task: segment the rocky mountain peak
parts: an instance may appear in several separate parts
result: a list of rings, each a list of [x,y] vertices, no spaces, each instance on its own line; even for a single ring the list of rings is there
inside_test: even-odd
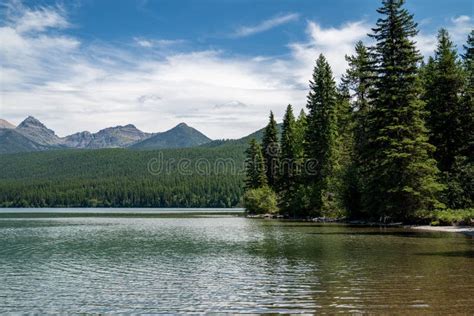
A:
[[[19,144],[23,138],[23,143],[27,143],[30,145],[24,147],[31,148],[31,151],[42,150],[46,150],[52,148],[87,148],[91,149],[106,148],[123,148],[127,147],[145,149],[172,148],[180,148],[198,146],[211,141],[209,138],[197,130],[183,122],[180,123],[168,131],[157,133],[147,133],[140,130],[133,124],[119,125],[102,129],[95,133],[84,131],[75,133],[61,138],[56,135],[54,131],[49,129],[41,122],[33,116],[28,116],[16,128],[12,125],[12,132],[14,132]],[[0,120],[0,129],[5,135],[0,135],[0,144],[3,139],[12,138],[12,134],[5,134],[9,130],[1,125],[4,120]],[[20,151],[19,147],[9,143],[11,148],[4,152],[15,152]]]
[[[15,130],[19,132],[31,140],[36,142],[41,145],[56,145],[61,143],[61,139],[54,133],[54,131],[49,129],[42,123],[37,119],[32,116],[28,116],[26,119],[21,122]]]
[[[32,116],[28,116],[27,118],[22,121],[18,127],[18,128],[31,127],[37,127],[46,128],[44,124],[39,121],[39,120]]]
[[[189,127],[186,123],[182,122],[180,123],[173,128],[185,128]]]

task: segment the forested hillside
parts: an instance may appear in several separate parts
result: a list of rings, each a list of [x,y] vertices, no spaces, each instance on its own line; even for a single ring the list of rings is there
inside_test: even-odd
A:
[[[224,148],[202,148],[170,149],[158,151],[141,151],[122,149],[82,150],[67,150],[1,155],[0,164],[0,207],[43,207],[52,206],[87,207],[92,206],[115,207],[230,207],[238,205],[242,192],[244,154],[245,146],[233,146]]]

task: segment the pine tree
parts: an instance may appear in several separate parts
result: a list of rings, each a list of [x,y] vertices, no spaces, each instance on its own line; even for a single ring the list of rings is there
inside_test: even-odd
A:
[[[305,146],[305,138],[307,126],[307,118],[306,114],[302,108],[300,112],[300,113],[295,123],[295,134],[296,152],[297,158],[300,163],[298,168],[302,167],[300,166],[303,162]]]
[[[474,204],[474,104],[474,43],[474,30],[468,35],[467,45],[464,45],[465,52],[462,56],[463,60],[465,76],[460,105],[460,125],[461,129],[460,133],[460,147],[456,156],[450,172],[446,173],[447,177],[445,178],[447,183],[446,198],[451,208],[472,208]]]
[[[269,121],[268,125],[265,128],[262,140],[262,145],[263,155],[265,163],[265,170],[268,184],[272,189],[276,189],[278,177],[279,169],[279,150],[280,152],[278,137],[278,131],[277,124],[274,118],[273,112],[270,112]]]
[[[297,147],[296,136],[297,138],[296,122],[291,104],[290,103],[287,107],[284,117],[282,127],[280,164],[281,179],[280,183],[283,190],[287,189],[291,183],[291,179],[295,176],[295,162],[297,158]]]
[[[442,171],[447,171],[451,170],[456,155],[458,155],[462,147],[463,130],[461,118],[461,93],[464,81],[462,67],[458,59],[455,47],[451,41],[448,32],[444,29],[440,29],[438,36],[438,44],[435,54],[434,60],[430,60],[425,70],[425,77],[426,75],[424,98],[428,112],[426,123],[429,130],[429,140],[436,148],[434,156],[438,163],[438,168]]]
[[[364,216],[362,208],[362,192],[365,185],[364,178],[366,164],[363,153],[367,150],[367,142],[369,126],[368,121],[368,116],[370,109],[370,95],[373,88],[374,74],[371,69],[372,61],[369,52],[362,42],[358,41],[355,47],[355,55],[351,56],[345,56],[349,66],[342,78],[342,83],[348,87],[353,93],[350,97],[352,110],[351,117],[353,143],[352,154],[352,163],[348,168],[345,179],[346,190],[344,196],[346,208],[349,212],[349,216],[359,218]]]
[[[470,34],[468,36],[467,43],[463,47],[465,50],[465,52],[462,57],[463,57],[464,64],[468,75],[468,82],[469,80],[468,86],[472,94],[472,89],[474,89],[474,30],[471,30]]]
[[[341,206],[341,210],[344,209],[345,213],[339,215],[353,215],[356,209],[360,208],[360,195],[358,191],[360,182],[358,180],[354,163],[355,159],[354,127],[355,127],[353,107],[351,105],[351,97],[348,84],[342,81],[338,88],[337,116],[338,136],[339,138],[337,142],[338,148],[338,167],[334,175],[336,187]]]
[[[430,157],[434,147],[428,143],[428,138],[423,117],[424,113],[424,104],[419,98],[421,91],[418,75],[417,65],[421,58],[412,39],[417,33],[417,24],[413,21],[413,17],[403,6],[404,0],[383,0],[381,8],[376,11],[382,15],[378,20],[371,36],[376,40],[375,47],[371,48],[374,60],[372,69],[376,76],[369,118],[370,126],[368,145],[364,158],[368,163],[367,186],[364,193],[368,209],[373,216],[389,216],[395,220],[409,220],[417,210],[430,209],[440,205],[437,196],[442,187],[437,181],[436,161]]]
[[[264,160],[261,147],[255,139],[252,139],[249,144],[249,147],[246,151],[246,174],[245,185],[247,190],[251,189],[255,189],[263,187],[267,185],[267,181],[265,173],[265,167]]]
[[[355,109],[363,113],[367,112],[370,105],[369,101],[370,95],[370,90],[372,89],[373,85],[374,74],[371,68],[372,62],[369,52],[362,41],[358,41],[355,46],[355,55],[345,57],[349,67],[346,71],[342,78],[342,82],[348,86],[354,93],[354,101]]]
[[[284,117],[282,127],[281,144],[280,167],[280,172],[279,191],[281,195],[281,209],[286,211],[291,210],[294,216],[296,210],[293,201],[293,196],[296,189],[297,165],[297,144],[296,140],[297,136],[296,123],[293,111],[292,106],[288,104]]]
[[[367,49],[361,41],[356,43],[355,50],[355,55],[345,57],[349,67],[346,72],[341,81],[349,87],[354,93],[351,97],[353,101],[353,107],[355,147],[357,163],[362,164],[362,152],[365,151],[368,127],[368,113],[370,109],[370,95],[373,88],[374,80],[374,73],[371,68],[373,64]]]
[[[295,151],[296,161],[294,171],[295,169],[295,176],[293,180],[293,191],[291,197],[291,210],[293,215],[297,217],[303,217],[310,214],[312,206],[309,199],[310,195],[310,191],[307,185],[307,180],[304,171],[306,158],[305,153],[306,144],[305,140],[307,127],[307,116],[303,109],[301,109],[300,113],[295,123]]]
[[[337,144],[339,147],[339,151],[338,149],[340,163],[341,165],[345,164],[347,165],[351,159],[352,152],[353,146],[353,132],[352,109],[350,101],[350,92],[348,87],[345,83],[341,83],[337,89],[337,108],[336,110],[338,135]]]
[[[425,91],[423,97],[426,102],[426,107],[429,112],[427,119],[427,125],[430,130],[430,142],[436,147],[435,156],[439,169],[443,172],[441,178],[446,187],[442,195],[442,201],[452,208],[468,207],[472,205],[472,193],[472,165],[467,158],[467,149],[472,138],[472,106],[469,114],[469,108],[465,92],[466,83],[469,82],[461,63],[458,59],[456,49],[450,39],[447,30],[441,29],[438,35],[438,44],[434,58],[430,58],[422,72]]]
[[[337,116],[337,93],[336,86],[331,69],[325,57],[321,54],[317,60],[316,65],[314,69],[312,81],[310,81],[310,91],[307,100],[307,107],[309,111],[307,119],[307,127],[305,139],[306,148],[305,150],[306,156],[312,163],[306,164],[305,171],[308,184],[312,187],[310,201],[312,208],[317,211],[326,211],[333,210],[335,206],[336,196],[336,192],[333,191],[334,173],[337,166],[337,141],[338,137]]]
[[[474,30],[472,30],[468,37],[467,44],[464,46],[465,52],[462,56],[466,77],[464,85],[461,107],[461,124],[463,127],[463,133],[461,155],[472,158],[469,160],[473,163],[474,158],[472,153],[474,152]]]

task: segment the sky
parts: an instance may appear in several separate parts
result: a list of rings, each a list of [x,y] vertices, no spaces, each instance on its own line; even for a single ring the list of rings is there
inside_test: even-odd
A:
[[[154,0],[7,1],[0,3],[0,117],[18,125],[26,116],[32,115],[62,136],[85,130],[95,132],[109,126],[132,124],[146,132],[162,132],[184,121],[214,139],[242,137],[267,124],[269,111],[273,110],[277,120],[281,120],[287,104],[292,104],[296,112],[305,107],[308,84],[316,58],[322,52],[330,62],[336,81],[346,69],[345,54],[352,54],[355,42],[361,40],[370,45],[368,36],[377,19],[380,1],[372,0]],[[408,0],[405,7],[414,14],[420,30],[416,39],[418,48],[425,57],[431,55],[436,45],[436,32],[441,27],[446,27],[460,51],[474,25],[472,0]]]

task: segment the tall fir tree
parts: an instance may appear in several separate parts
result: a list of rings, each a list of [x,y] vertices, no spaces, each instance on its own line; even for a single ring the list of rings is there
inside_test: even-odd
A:
[[[338,105],[336,85],[332,73],[330,66],[325,57],[321,54],[318,58],[313,73],[312,81],[310,81],[310,90],[307,100],[307,107],[309,111],[307,118],[307,126],[305,138],[305,151],[306,157],[311,163],[306,164],[305,170],[306,174],[306,179],[311,188],[310,203],[315,212],[324,212],[332,210],[336,207],[337,202],[336,192],[334,192],[334,173],[337,168],[338,158],[338,147],[337,143],[338,137],[337,114]]]
[[[368,126],[368,113],[370,109],[370,96],[373,89],[374,81],[374,73],[372,69],[373,62],[369,52],[361,40],[355,44],[355,55],[345,57],[349,67],[343,76],[341,81],[354,93],[351,96],[352,101],[354,126],[355,150],[356,158],[362,165],[362,157],[361,153],[365,150],[367,138]]]
[[[474,159],[473,155],[474,149],[474,30],[472,30],[468,36],[467,42],[464,46],[465,53],[462,56],[466,77],[462,94],[461,123],[464,129],[463,147],[461,150],[461,155],[471,158],[471,163]]]
[[[474,29],[468,36],[467,44],[463,46],[466,52],[462,55],[465,75],[464,86],[462,91],[460,115],[461,127],[461,147],[458,152],[451,170],[447,175],[447,183],[448,189],[446,198],[451,208],[474,208],[474,112]]]
[[[349,88],[345,83],[341,83],[337,89],[337,99],[336,118],[338,133],[337,145],[339,146],[338,152],[339,154],[339,160],[341,165],[347,165],[352,158],[353,145],[353,121],[352,119],[353,113],[350,101],[351,100]]]
[[[353,108],[351,104],[351,98],[349,86],[346,82],[342,81],[338,88],[337,118],[338,134],[338,167],[335,173],[335,184],[338,194],[340,202],[340,209],[344,210],[344,214],[339,214],[352,216],[356,209],[360,208],[360,195],[357,191],[359,184],[354,164],[355,154],[354,129],[355,125]]]
[[[261,147],[259,143],[255,139],[251,139],[249,146],[246,151],[246,171],[245,186],[247,190],[251,189],[255,189],[267,186],[267,181],[265,173],[265,167],[264,160]]]
[[[430,59],[424,71],[424,91],[423,98],[426,103],[426,108],[428,112],[426,121],[429,132],[429,140],[436,148],[434,156],[438,163],[438,167],[441,171],[446,172],[451,170],[454,163],[455,158],[460,152],[463,145],[463,132],[461,106],[461,94],[464,82],[463,70],[457,56],[456,49],[449,37],[448,32],[444,29],[440,29],[438,36],[438,44],[435,54],[434,59]]]
[[[296,206],[293,202],[296,185],[298,156],[298,152],[296,121],[293,112],[292,106],[288,104],[284,117],[282,126],[281,143],[280,170],[279,191],[281,195],[280,208],[284,211],[291,211],[294,217],[296,214]]]
[[[428,143],[428,136],[424,120],[424,103],[420,100],[421,86],[419,82],[417,65],[421,58],[412,39],[417,33],[417,25],[413,20],[413,16],[403,6],[404,0],[382,0],[382,7],[376,11],[382,15],[378,20],[371,36],[377,42],[371,49],[374,61],[372,69],[376,75],[369,119],[368,147],[364,154],[368,164],[367,183],[364,194],[366,205],[372,216],[390,217],[395,220],[409,220],[418,210],[431,209],[441,205],[437,198],[439,192],[443,187],[437,181],[438,171],[435,160],[430,157],[435,148]]]
[[[354,93],[350,95],[352,111],[351,121],[353,142],[352,159],[352,164],[348,168],[345,180],[346,184],[346,190],[344,196],[345,204],[350,216],[358,218],[366,216],[363,212],[362,201],[362,192],[365,185],[364,178],[366,163],[363,159],[364,153],[367,149],[367,142],[369,126],[368,119],[370,108],[370,97],[374,82],[374,72],[370,69],[373,64],[369,51],[363,43],[364,42],[360,41],[355,44],[355,55],[345,57],[348,64],[348,68],[341,81],[345,85]]]
[[[274,118],[273,112],[271,110],[269,117],[269,122],[265,128],[263,135],[262,141],[262,145],[263,155],[265,163],[265,170],[268,184],[272,189],[276,189],[278,179],[279,169],[279,160],[280,150],[279,145],[277,124]]]
[[[307,117],[305,112],[302,108],[295,123],[295,152],[296,158],[295,171],[296,175],[294,179],[294,191],[291,198],[291,202],[294,206],[293,213],[296,217],[303,217],[310,214],[312,206],[310,202],[310,191],[307,185],[307,180],[304,171],[306,158],[305,151],[306,145]]]
[[[305,138],[307,126],[307,118],[306,114],[303,109],[301,109],[297,119],[296,118],[295,127],[295,134],[296,152],[297,158],[300,162],[299,164],[300,166],[303,162],[305,146]],[[301,166],[297,167],[300,168]],[[300,169],[299,172],[301,171]]]
[[[355,46],[355,55],[349,56],[346,55],[345,58],[349,66],[341,81],[347,85],[349,89],[353,91],[354,105],[356,109],[364,113],[368,111],[370,104],[369,100],[370,98],[370,92],[373,87],[374,74],[372,70],[373,63],[369,51],[362,41],[358,41]]]
[[[466,45],[463,45],[465,52],[462,57],[463,57],[464,64],[468,75],[468,82],[469,80],[468,86],[470,90],[474,89],[474,30],[473,28],[468,36],[468,37]]]

